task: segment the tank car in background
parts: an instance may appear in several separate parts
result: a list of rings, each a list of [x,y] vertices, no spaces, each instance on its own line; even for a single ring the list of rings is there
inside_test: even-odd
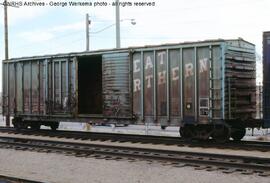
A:
[[[225,141],[231,137],[236,140],[240,140],[245,134],[245,127],[257,127],[261,125],[258,120],[254,120],[256,113],[256,70],[255,49],[254,45],[242,39],[230,40],[209,40],[198,42],[188,42],[176,44],[169,44],[121,49],[104,50],[85,52],[18,58],[3,61],[3,109],[4,115],[14,115],[13,124],[18,129],[30,127],[34,129],[39,129],[41,125],[47,125],[54,129],[58,128],[59,121],[72,121],[102,123],[127,124],[142,124],[159,125],[163,128],[167,126],[180,126],[180,135],[185,138],[192,138],[207,139],[211,137],[219,141]]]

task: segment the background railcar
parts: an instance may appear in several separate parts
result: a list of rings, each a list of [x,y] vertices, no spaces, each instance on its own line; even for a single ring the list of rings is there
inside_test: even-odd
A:
[[[97,51],[19,58],[3,61],[3,114],[14,116],[13,125],[18,128],[38,128],[42,125],[48,125],[55,129],[60,121],[71,121],[132,124],[158,124],[163,127],[170,126],[181,126],[180,132],[183,137],[190,138],[207,138],[211,136],[218,140],[225,140],[231,137],[235,139],[241,139],[245,133],[245,127],[258,125],[253,120],[256,115],[256,76],[255,45],[241,39],[235,40],[212,40],[208,41],[161,45]]]
[[[263,109],[264,127],[266,128],[270,128],[270,32],[264,32],[263,35]]]

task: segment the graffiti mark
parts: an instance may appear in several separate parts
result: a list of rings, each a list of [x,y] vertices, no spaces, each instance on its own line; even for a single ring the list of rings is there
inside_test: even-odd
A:
[[[108,116],[119,116],[121,107],[121,103],[120,96],[114,96],[110,95],[112,96],[107,96],[106,98],[106,102],[104,104],[104,114]]]

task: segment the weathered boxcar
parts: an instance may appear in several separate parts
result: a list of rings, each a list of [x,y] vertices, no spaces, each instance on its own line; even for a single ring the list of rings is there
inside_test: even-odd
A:
[[[263,110],[264,126],[265,128],[269,128],[270,126],[270,32],[264,32],[263,35]]]
[[[241,139],[245,133],[245,129],[256,114],[256,87],[255,46],[243,39],[231,40],[224,40],[220,39],[197,42],[188,42],[182,43],[108,50],[40,56],[11,59],[3,61],[3,109],[4,115],[14,115],[13,125],[18,128],[25,128],[29,126],[33,128],[38,128],[42,125],[48,125],[56,129],[58,121],[71,121],[134,124],[158,124],[162,126],[181,126],[180,133],[183,137],[207,138],[211,136],[216,139],[221,140],[227,139],[231,136],[235,139]]]

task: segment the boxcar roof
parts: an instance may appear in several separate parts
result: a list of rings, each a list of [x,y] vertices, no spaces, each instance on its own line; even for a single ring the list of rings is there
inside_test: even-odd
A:
[[[118,53],[131,51],[141,49],[139,50],[148,49],[154,49],[152,50],[159,49],[164,49],[172,47],[191,46],[201,46],[207,44],[219,44],[224,42],[235,41],[241,41],[250,44],[254,46],[254,44],[244,40],[245,39],[239,38],[237,39],[216,39],[200,41],[188,42],[172,43],[168,43],[164,44],[154,45],[136,46],[125,48],[115,49],[117,48],[107,49],[103,49],[90,51],[76,52],[63,53],[34,56],[29,56],[14,58],[9,59],[3,61],[9,61],[14,62],[18,61],[37,60],[45,59],[58,58],[69,57],[82,56],[86,56],[102,54],[111,53]]]

